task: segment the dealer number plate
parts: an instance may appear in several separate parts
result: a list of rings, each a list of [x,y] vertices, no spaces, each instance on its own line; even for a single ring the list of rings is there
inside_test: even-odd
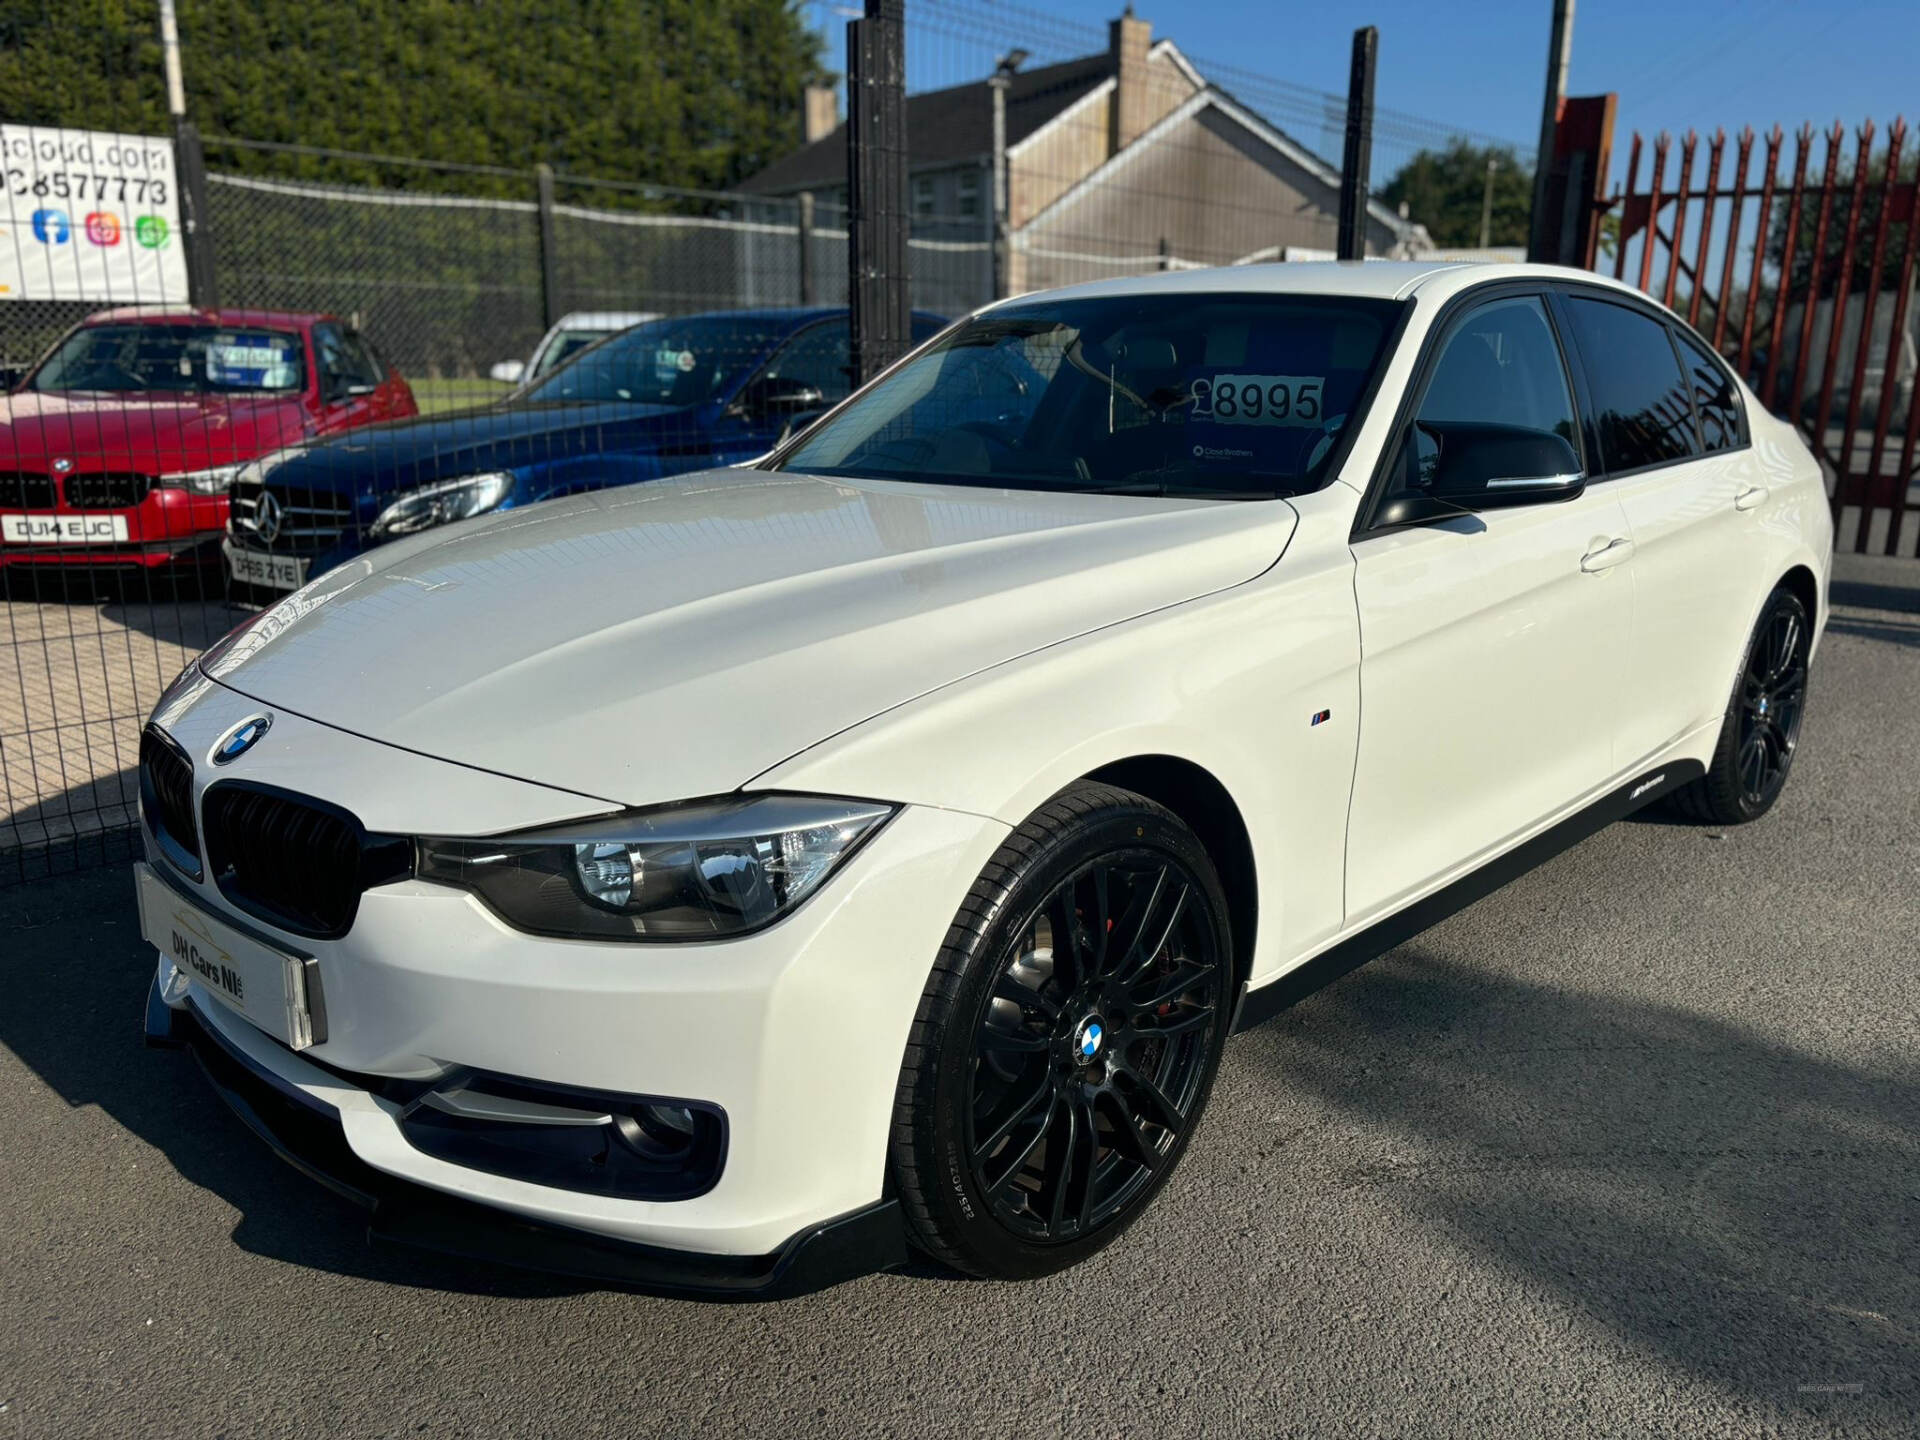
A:
[[[325,1038],[317,1034],[309,992],[315,960],[286,953],[261,943],[187,901],[146,863],[137,863],[135,869],[143,936],[192,980],[196,989],[235,1011],[262,1030],[300,1051]]]

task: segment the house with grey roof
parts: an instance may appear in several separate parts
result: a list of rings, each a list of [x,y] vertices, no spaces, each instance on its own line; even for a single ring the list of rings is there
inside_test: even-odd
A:
[[[1169,39],[1153,40],[1150,24],[1129,12],[1111,23],[1109,49],[1102,53],[1012,73],[1005,100],[1008,241],[1007,288],[1010,293],[1148,270],[1239,263],[1333,249],[1339,204],[1339,169],[1203,76]],[[916,240],[985,242],[993,237],[993,82],[984,80],[907,97],[910,207]],[[807,97],[807,144],[742,182],[740,191],[767,196],[810,194],[827,207],[846,204],[846,135],[828,90]],[[1369,205],[1365,241],[1369,255],[1401,258],[1427,249],[1426,231],[1376,200]]]

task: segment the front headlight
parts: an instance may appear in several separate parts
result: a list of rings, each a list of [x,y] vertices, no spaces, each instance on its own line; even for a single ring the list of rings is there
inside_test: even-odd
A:
[[[716,939],[745,933],[773,923],[814,893],[834,869],[895,812],[889,805],[800,795],[767,795],[720,799],[569,824],[533,833],[489,839],[419,839],[417,878],[471,890],[509,924],[532,933],[569,938],[641,941]]]
[[[245,466],[242,462],[194,471],[159,475],[155,483],[162,488],[184,489],[194,494],[205,496],[225,494],[231,483]]]
[[[391,539],[483,513],[499,506],[509,496],[515,480],[511,472],[489,472],[443,481],[406,493],[379,513],[370,530],[370,537],[377,540]]]

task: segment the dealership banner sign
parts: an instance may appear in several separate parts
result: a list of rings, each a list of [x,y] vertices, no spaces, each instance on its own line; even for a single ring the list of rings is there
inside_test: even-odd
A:
[[[175,303],[189,298],[180,223],[179,187],[173,146],[166,138],[0,123],[0,158],[6,203],[0,210],[0,300],[70,300],[122,304]]]

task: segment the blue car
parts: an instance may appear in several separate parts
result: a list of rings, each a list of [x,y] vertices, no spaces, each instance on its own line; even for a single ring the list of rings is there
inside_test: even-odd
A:
[[[231,578],[242,591],[287,591],[380,543],[471,516],[581,491],[624,485],[750,459],[770,449],[793,421],[844,399],[852,387],[848,311],[844,308],[783,308],[709,313],[651,321],[610,336],[493,406],[358,429],[347,435],[277,452],[245,467],[234,480],[224,550]],[[914,343],[933,336],[946,322],[933,315],[913,316]]]

